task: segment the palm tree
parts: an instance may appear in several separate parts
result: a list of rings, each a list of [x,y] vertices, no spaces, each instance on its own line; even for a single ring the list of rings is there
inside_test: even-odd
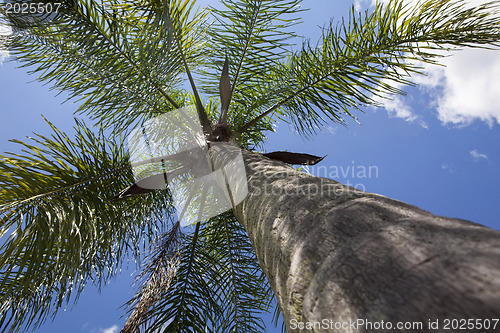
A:
[[[463,1],[436,0],[409,7],[396,0],[360,15],[353,9],[347,20],[324,27],[322,37],[315,46],[306,41],[294,52],[288,47],[299,38],[292,30],[301,12],[300,0],[222,0],[221,9],[194,11],[194,1],[173,0],[122,1],[66,0],[56,12],[27,15],[5,14],[16,32],[6,42],[13,57],[31,68],[34,75],[82,102],[77,112],[90,117],[95,127],[76,119],[74,140],[53,126],[51,136],[37,135],[28,142],[13,140],[23,146],[23,153],[2,155],[0,162],[1,226],[0,327],[13,331],[37,326],[83,290],[87,282],[101,286],[118,274],[121,263],[130,256],[139,259],[142,252],[151,247],[150,255],[142,265],[141,288],[129,304],[130,314],[123,331],[132,333],[142,328],[178,332],[256,332],[265,330],[258,316],[269,309],[275,296],[289,332],[300,331],[300,324],[327,321],[340,323],[361,318],[373,322],[424,322],[430,319],[493,319],[500,313],[500,233],[468,221],[438,217],[408,204],[351,188],[328,179],[309,176],[288,166],[281,161],[315,163],[321,158],[280,152],[266,156],[251,151],[259,150],[276,120],[286,120],[306,137],[328,122],[342,123],[357,110],[376,103],[377,97],[401,93],[395,84],[410,84],[409,75],[421,73],[420,62],[438,64],[440,51],[471,47],[497,47],[500,40],[499,4],[494,2],[468,9]],[[123,137],[148,120],[192,104],[216,164],[226,157],[214,142],[233,142],[241,148],[248,185],[248,196],[231,210],[195,224],[194,231],[181,227],[169,188],[151,191],[132,186],[134,179]],[[364,331],[363,325],[343,330]]]

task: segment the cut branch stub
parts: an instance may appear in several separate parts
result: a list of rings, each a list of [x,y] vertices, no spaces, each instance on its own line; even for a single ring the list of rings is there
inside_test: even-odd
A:
[[[282,151],[275,152],[261,154],[271,159],[277,160],[285,163],[297,165],[314,165],[318,163],[323,160],[326,156],[321,157],[309,154],[303,153],[297,153]]]

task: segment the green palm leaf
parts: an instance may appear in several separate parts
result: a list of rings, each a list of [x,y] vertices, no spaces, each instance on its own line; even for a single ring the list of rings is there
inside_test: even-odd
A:
[[[229,60],[229,73],[231,80],[231,93],[233,101],[231,114],[223,119],[235,126],[238,125],[236,115],[246,110],[246,95],[253,90],[254,85],[258,82],[265,79],[268,70],[281,60],[286,54],[290,39],[297,35],[290,29],[300,22],[298,15],[301,11],[300,6],[301,0],[246,0],[242,1],[230,0],[220,1],[224,9],[213,9],[216,22],[210,26],[208,32],[212,41],[211,45],[213,54],[212,63],[208,63],[210,71],[204,73],[203,87],[205,92],[211,95],[218,96],[218,75],[212,74],[221,72],[226,55]]]
[[[142,281],[141,286],[134,298],[125,305],[131,309],[129,317],[122,331],[127,332],[135,332],[140,330],[141,325],[145,324],[146,318],[151,310],[167,292],[172,282],[176,275],[180,260],[181,249],[184,236],[180,227],[179,220],[173,227],[159,239],[153,247],[152,252],[145,262],[137,280]]]
[[[266,331],[261,318],[263,313],[268,312],[272,297],[272,292],[265,276],[260,267],[254,251],[250,243],[246,232],[236,219],[232,212],[228,212],[210,220],[201,233],[206,245],[206,250],[216,258],[216,265],[212,268],[213,272],[212,288],[216,289],[218,294],[218,303],[224,305],[222,315],[215,324],[214,332],[259,332]]]
[[[232,213],[228,212],[215,217],[196,227],[194,233],[184,234],[182,249],[178,251],[166,251],[172,243],[166,244],[164,240],[161,247],[163,251],[155,251],[150,263],[168,262],[164,260],[170,256],[169,263],[161,271],[151,275],[145,282],[134,299],[127,304],[136,307],[131,317],[135,322],[134,328],[144,324],[148,333],[162,328],[166,332],[189,332],[193,331],[222,332],[261,332],[265,330],[261,317],[263,313],[268,311],[273,297],[268,283],[259,265],[246,233]],[[175,268],[176,274],[168,283],[168,288],[155,288],[154,302],[148,303],[148,310],[141,313],[141,320],[133,316],[141,301],[145,305],[145,298],[152,300],[148,295],[154,276],[171,275],[173,263],[177,263]],[[173,230],[162,239],[172,239]],[[155,265],[149,265],[149,272],[153,272]]]
[[[193,5],[181,0],[169,1],[166,8],[157,1],[133,1],[114,3],[107,1],[80,1],[66,1],[60,8],[60,14],[48,22],[37,22],[26,25],[22,16],[8,15],[13,25],[28,29],[14,35],[9,44],[10,53],[27,66],[33,66],[29,73],[38,75],[39,80],[51,83],[54,88],[69,93],[69,98],[81,100],[78,111],[102,123],[105,127],[114,129],[118,132],[132,125],[141,118],[148,118],[183,106],[187,96],[178,89],[185,69],[179,49],[175,43],[173,30],[165,21],[165,10],[175,25],[175,34],[182,42],[184,58],[190,66],[196,68],[203,59],[203,24],[206,13],[190,13]]]
[[[0,230],[2,238],[0,264],[0,291],[1,327],[15,329],[24,324],[28,327],[40,325],[49,314],[54,314],[76,291],[76,297],[88,281],[100,286],[107,283],[118,271],[122,262],[131,255],[138,257],[153,237],[164,229],[172,213],[171,201],[167,190],[159,191],[138,200],[116,205],[110,204],[110,198],[133,180],[126,153],[122,144],[105,139],[102,130],[97,136],[83,123],[77,120],[76,137],[74,141],[49,123],[53,131],[52,137],[37,135],[32,139],[34,144],[13,140],[23,146],[23,153],[0,155]]]
[[[422,73],[421,62],[435,64],[442,50],[453,50],[464,47],[492,47],[500,45],[500,22],[496,14],[500,8],[499,3],[495,1],[467,10],[465,1],[426,1],[416,7],[405,6],[401,1],[393,0],[388,5],[378,4],[374,10],[363,15],[356,13],[353,6],[348,20],[336,25],[332,23],[323,29],[323,35],[317,45],[304,44],[301,50],[290,55],[285,63],[277,64],[265,79],[254,86],[256,96],[274,96],[273,102],[259,105],[254,102],[250,111],[253,119],[241,127],[238,132],[243,133],[259,123],[267,124],[266,117],[275,114],[286,120],[291,121],[296,129],[305,135],[313,133],[327,122],[345,123],[345,117],[354,117],[350,111],[369,105],[378,105],[376,98],[405,93],[394,84],[413,85],[408,76]]]
[[[197,223],[194,232],[187,235],[184,241],[184,245],[180,254],[181,260],[170,288],[162,292],[160,299],[144,317],[143,321],[148,323],[146,331],[151,332],[158,330],[165,332],[203,332],[209,328],[221,311],[220,306],[216,301],[214,290],[210,286],[210,274],[215,263],[215,258],[205,251],[203,242],[200,238],[200,223]]]

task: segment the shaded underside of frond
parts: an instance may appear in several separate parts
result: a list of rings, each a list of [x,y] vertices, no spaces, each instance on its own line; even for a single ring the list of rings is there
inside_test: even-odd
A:
[[[217,300],[223,307],[223,313],[214,326],[214,332],[261,332],[265,330],[262,320],[262,315],[269,310],[273,294],[265,276],[259,264],[251,243],[245,230],[230,211],[211,220],[203,230],[201,235],[206,241],[207,251],[214,254],[217,259],[217,265],[213,268],[215,273],[211,282],[212,288],[216,288],[218,296]]]
[[[155,303],[150,303],[148,311],[143,313],[142,322],[134,327],[143,326],[145,332],[154,332],[160,330],[167,332],[259,332],[266,331],[261,318],[263,313],[268,312],[272,301],[272,293],[268,283],[259,265],[246,233],[230,211],[210,219],[194,231],[184,235],[181,249],[175,256],[177,264],[175,277],[165,286],[158,285],[155,295]],[[135,298],[127,304],[132,309],[139,304],[148,289],[146,280]],[[160,259],[152,255],[156,262]]]

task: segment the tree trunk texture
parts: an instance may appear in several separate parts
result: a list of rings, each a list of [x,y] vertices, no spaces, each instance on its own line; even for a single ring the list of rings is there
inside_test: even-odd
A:
[[[260,263],[274,291],[289,332],[371,332],[398,331],[395,326],[399,322],[422,322],[422,329],[398,329],[404,331],[434,332],[460,330],[445,330],[446,319],[492,319],[500,317],[500,232],[465,220],[436,216],[415,206],[380,195],[361,191],[329,179],[312,176],[255,153],[243,151],[247,175],[249,194],[235,209],[235,215],[248,233]],[[351,323],[364,319],[366,324],[356,326]],[[429,327],[429,320],[434,323],[439,319],[439,326]],[[378,325],[380,329],[370,328],[367,322]],[[392,330],[387,329],[388,321],[392,326]],[[381,328],[382,320],[386,326]]]

